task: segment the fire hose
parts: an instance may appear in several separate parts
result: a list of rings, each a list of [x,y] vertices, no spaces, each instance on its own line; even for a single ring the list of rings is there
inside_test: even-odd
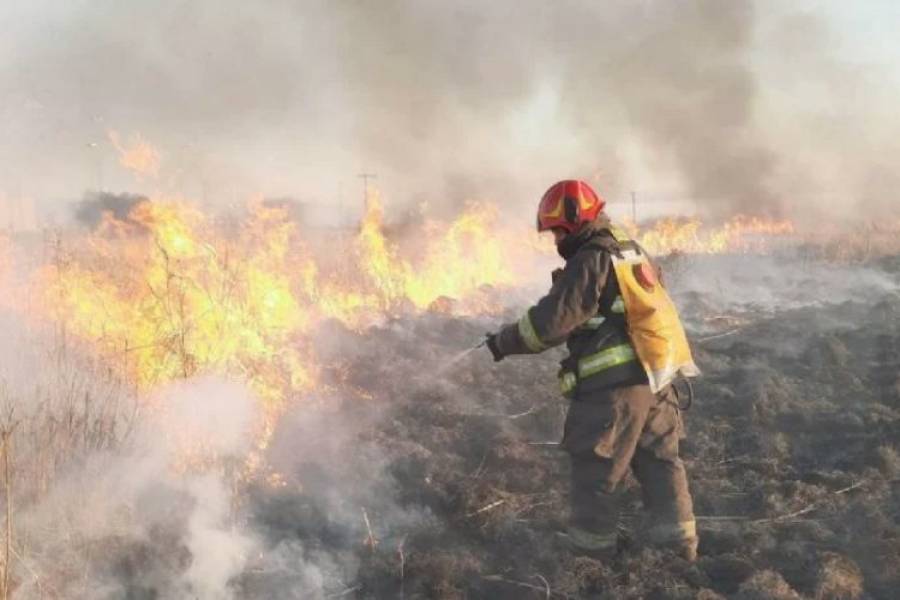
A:
[[[676,399],[676,403],[680,411],[688,411],[692,406],[694,398],[694,391],[693,386],[689,378],[681,375],[671,384]],[[684,388],[679,390],[679,383]]]

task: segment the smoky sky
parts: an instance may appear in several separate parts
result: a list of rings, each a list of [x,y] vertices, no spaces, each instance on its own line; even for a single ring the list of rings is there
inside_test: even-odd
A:
[[[888,100],[895,91],[874,67],[849,57],[833,24],[814,10],[789,12],[765,1],[605,2],[364,0],[239,2],[235,0],[12,2],[0,9],[4,34],[0,43],[0,191],[40,198],[78,198],[87,187],[146,193],[175,192],[216,204],[238,203],[248,194],[291,196],[346,212],[359,204],[361,171],[371,172],[390,203],[426,204],[437,212],[456,210],[466,200],[485,199],[516,208],[526,222],[535,199],[553,181],[571,176],[588,179],[613,201],[636,189],[645,198],[688,200],[710,215],[795,212],[835,202],[875,210],[896,207],[897,124]],[[118,165],[107,131],[139,134],[158,148],[163,162],[158,178],[137,179]]]

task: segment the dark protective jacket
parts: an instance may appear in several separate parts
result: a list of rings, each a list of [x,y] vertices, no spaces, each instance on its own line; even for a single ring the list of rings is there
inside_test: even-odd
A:
[[[539,353],[566,341],[570,355],[561,363],[560,382],[563,393],[570,397],[586,392],[614,386],[647,383],[647,377],[636,355],[626,330],[624,307],[610,256],[619,246],[609,230],[611,226],[607,217],[601,213],[597,220],[586,225],[582,230],[566,239],[568,257],[565,266],[555,279],[550,291],[525,313],[519,321],[503,327],[497,336],[497,347],[502,355]]]

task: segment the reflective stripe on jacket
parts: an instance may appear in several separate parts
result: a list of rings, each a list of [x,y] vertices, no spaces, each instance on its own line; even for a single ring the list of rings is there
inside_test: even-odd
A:
[[[589,226],[593,230],[585,232],[585,242],[569,260],[556,278],[549,292],[527,311],[518,322],[503,327],[498,336],[498,347],[503,355],[537,353],[566,342],[570,356],[562,362],[560,385],[566,395],[571,396],[576,389],[646,382],[646,378],[642,367],[637,361],[625,328],[624,307],[610,257],[610,249],[617,245],[607,230],[610,222],[602,217]]]

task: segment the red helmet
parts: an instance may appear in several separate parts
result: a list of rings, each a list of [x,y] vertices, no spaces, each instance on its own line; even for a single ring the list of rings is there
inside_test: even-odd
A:
[[[539,232],[549,230],[553,228],[560,228],[571,234],[579,229],[583,224],[594,220],[605,205],[605,201],[585,182],[578,180],[564,180],[553,185],[544,194],[540,202],[537,215],[537,228]]]

